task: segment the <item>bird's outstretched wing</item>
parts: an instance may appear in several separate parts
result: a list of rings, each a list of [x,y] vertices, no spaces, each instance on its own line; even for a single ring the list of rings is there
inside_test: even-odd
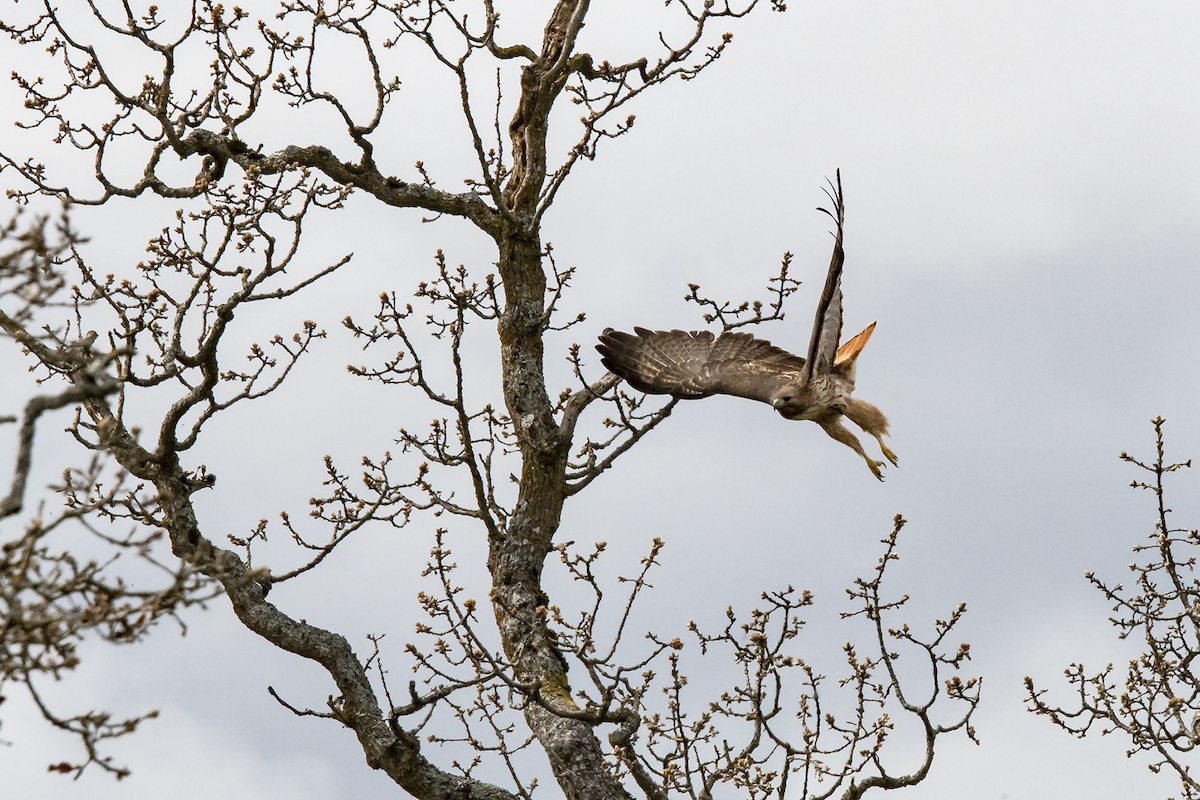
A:
[[[597,347],[605,367],[625,380],[635,390],[653,394],[669,394],[680,399],[697,399],[719,394],[728,394],[769,403],[778,389],[799,379],[804,369],[805,360],[748,334],[727,332],[715,337],[711,332],[657,331],[635,328],[635,335],[606,328]]]
[[[836,224],[835,242],[827,277],[821,298],[818,304],[808,351],[805,379],[810,379],[813,374],[826,374],[832,371],[836,361],[842,323],[842,295],[840,283],[844,260],[843,241],[844,207],[839,170],[836,174],[836,184],[830,183],[830,190],[825,191],[833,203],[833,210],[819,209],[833,218]]]

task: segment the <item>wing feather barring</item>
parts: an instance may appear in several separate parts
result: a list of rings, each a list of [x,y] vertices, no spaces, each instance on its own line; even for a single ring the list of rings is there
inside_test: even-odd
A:
[[[856,360],[873,332],[875,323],[839,346],[842,321],[842,295],[840,281],[844,259],[843,236],[844,210],[839,173],[833,192],[834,212],[829,212],[837,226],[832,257],[805,359],[748,334],[727,331],[715,337],[711,332],[653,331],[635,326],[633,334],[607,329],[601,334],[597,347],[605,367],[625,380],[633,389],[651,394],[668,394],[679,399],[699,399],[718,394],[727,394],[768,403],[788,420],[813,420],[833,438],[851,448],[863,458],[876,478],[883,481],[882,462],[869,457],[855,435],[842,424],[845,416],[878,441],[883,455],[894,466],[899,461],[881,438],[888,433],[888,420],[878,408],[853,396]]]

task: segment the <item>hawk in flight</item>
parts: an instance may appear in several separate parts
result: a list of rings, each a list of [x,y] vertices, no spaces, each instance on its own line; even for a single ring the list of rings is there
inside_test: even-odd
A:
[[[679,399],[699,399],[718,394],[727,394],[768,403],[788,420],[813,420],[834,439],[852,448],[865,460],[872,473],[882,482],[881,462],[868,457],[857,437],[842,424],[845,416],[878,441],[883,455],[895,466],[899,460],[881,439],[888,433],[888,420],[877,407],[853,396],[856,360],[874,331],[875,323],[839,346],[842,323],[842,295],[840,281],[844,261],[843,242],[844,209],[839,172],[837,186],[832,188],[833,212],[819,208],[833,218],[837,226],[832,257],[805,359],[748,334],[726,331],[715,337],[711,332],[653,331],[635,326],[633,335],[608,328],[600,336],[597,348],[607,369],[624,379],[633,389],[651,394],[668,394]]]

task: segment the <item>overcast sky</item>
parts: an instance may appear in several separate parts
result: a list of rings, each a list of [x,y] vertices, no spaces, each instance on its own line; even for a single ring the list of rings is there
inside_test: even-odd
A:
[[[962,601],[970,609],[956,637],[973,645],[965,675],[984,677],[984,698],[974,721],[981,745],[946,736],[929,779],[900,798],[1166,797],[1179,791],[1173,776],[1153,776],[1116,736],[1077,741],[1023,709],[1021,680],[1028,674],[1069,704],[1062,668],[1080,659],[1093,671],[1130,657],[1106,621],[1109,609],[1083,572],[1126,581],[1131,547],[1153,530],[1153,498],[1124,487],[1139,475],[1117,455],[1153,456],[1152,417],[1165,416],[1169,457],[1200,458],[1200,316],[1200,53],[1200,7],[1191,2],[793,2],[785,15],[763,12],[729,27],[736,35],[725,56],[699,79],[646,96],[631,135],[603,145],[597,162],[580,164],[544,223],[559,263],[579,267],[565,316],[587,310],[586,322],[548,340],[553,390],[569,384],[566,346],[580,341],[596,377],[595,336],[605,327],[697,328],[698,308],[681,300],[690,281],[714,296],[756,297],[786,250],[803,285],[784,320],[757,334],[803,353],[831,245],[820,186],[840,167],[846,194],[846,333],[879,323],[859,362],[856,394],[887,413],[900,462],[879,485],[857,456],[810,424],[784,422],[767,406],[726,397],[687,404],[565,510],[562,539],[609,542],[607,574],[630,573],[656,536],[667,541],[642,624],[671,637],[691,619],[718,625],[728,604],[748,611],[763,590],[795,585],[817,594],[802,652],[831,678],[841,674],[838,646],[863,632],[836,619],[849,606],[843,588],[872,570],[896,512],[909,519],[890,589],[913,598],[903,621],[924,632]],[[5,796],[46,798],[275,797],[393,797],[394,786],[367,768],[353,736],[332,722],[293,718],[266,693],[269,683],[295,704],[320,708],[334,687],[317,668],[275,651],[240,628],[221,599],[190,615],[184,639],[165,626],[138,647],[86,646],[84,666],[51,692],[62,709],[94,706],[128,714],[159,707],[163,715],[113,751],[135,774],[120,785],[97,769],[75,782],[45,775],[46,764],[74,756],[74,742],[35,719],[15,686],[6,691],[0,757]],[[360,455],[388,449],[399,426],[420,429],[428,415],[397,392],[355,382],[342,365],[367,359],[338,323],[349,312],[365,318],[383,289],[406,293],[429,276],[435,248],[482,275],[492,270],[485,240],[452,220],[421,226],[418,216],[359,200],[324,246],[356,260],[317,294],[295,301],[277,327],[311,316],[332,339],[281,394],[213,426],[196,457],[218,475],[217,489],[196,497],[207,534],[218,541],[288,507],[298,519],[320,486],[322,454],[333,453],[350,469]],[[341,631],[363,656],[368,632],[406,641],[434,521],[351,542],[324,568],[329,581],[277,588],[271,599],[290,614]],[[396,115],[396,149],[380,157],[404,167],[422,158],[442,187],[457,189],[458,136],[413,115]],[[170,220],[142,218],[128,202],[95,215],[93,252],[115,272],[135,262],[148,234]],[[616,63],[639,54],[624,32],[663,4],[630,2],[595,7],[579,48]],[[460,527],[451,540],[467,586],[482,600],[481,531]],[[1200,525],[1198,478],[1184,471],[1169,485],[1178,526]],[[38,465],[46,481],[62,471],[56,421],[46,427]],[[419,109],[423,74],[404,73],[403,101]],[[263,147],[310,143],[306,129],[287,129]],[[541,28],[513,15],[505,43]],[[562,571],[549,569],[546,590],[571,595]],[[496,393],[486,365],[479,391]],[[490,353],[483,328],[478,363]],[[564,131],[576,111],[562,104]]]

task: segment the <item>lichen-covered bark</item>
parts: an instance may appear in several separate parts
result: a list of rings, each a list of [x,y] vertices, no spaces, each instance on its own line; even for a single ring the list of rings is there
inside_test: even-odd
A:
[[[506,308],[499,322],[505,401],[516,428],[523,458],[518,502],[505,530],[491,540],[488,565],[493,580],[492,599],[507,656],[515,666],[520,681],[537,685],[543,704],[567,711],[578,711],[571,700],[565,662],[546,632],[546,608],[550,604],[540,585],[542,569],[559,525],[566,492],[566,465],[570,439],[555,422],[545,388],[542,341],[545,281],[540,262],[540,245],[534,240],[505,241],[500,265],[506,293]],[[608,770],[597,738],[588,723],[559,716],[537,702],[526,707],[526,719],[548,755],[556,777],[568,798],[621,798],[629,796]]]
[[[568,75],[565,63],[587,7],[586,0],[561,1],[547,26],[541,57],[523,68],[519,107],[510,125],[514,167],[503,192],[511,221],[496,239],[500,250],[499,268],[506,300],[499,322],[504,399],[518,437],[522,458],[518,502],[505,530],[491,539],[488,565],[493,581],[492,600],[504,647],[522,682],[536,685],[541,701],[528,704],[524,715],[547,754],[555,776],[567,798],[629,798],[606,764],[599,740],[589,723],[557,715],[546,706],[570,712],[578,710],[571,700],[565,662],[548,635],[546,625],[547,598],[541,587],[541,571],[560,523],[566,492],[566,469],[571,437],[556,424],[546,387],[543,360],[547,281],[537,227],[536,207],[546,174],[546,140],[549,112]]]

